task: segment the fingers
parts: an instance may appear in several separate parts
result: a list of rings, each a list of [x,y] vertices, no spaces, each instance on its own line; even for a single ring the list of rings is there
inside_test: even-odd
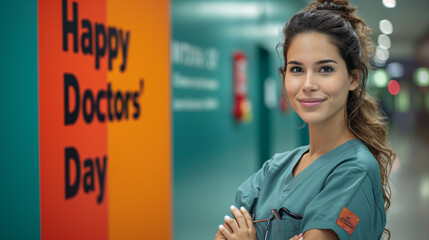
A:
[[[290,240],[303,240],[304,238],[303,239],[303,235],[301,232],[299,235],[295,235],[292,239],[291,237]]]
[[[253,220],[249,212],[243,207],[242,208],[241,206],[240,211],[243,215],[247,225],[250,228],[254,228],[253,224]]]
[[[238,231],[239,230],[239,226],[236,220],[232,218],[227,215],[224,218],[225,223],[224,226],[225,227],[227,228],[230,233],[233,233]]]
[[[231,205],[230,209],[232,214],[233,214],[237,223],[240,228],[247,228],[249,227],[244,216],[240,210],[233,205]]]
[[[234,233],[233,229],[227,224],[226,223],[222,225],[231,233]]]
[[[257,240],[256,230],[253,223],[253,220],[249,212],[243,207],[239,209],[234,206],[230,206],[231,213],[235,216],[232,218],[227,215],[224,218],[225,223],[219,226],[219,234],[220,234],[227,239],[240,239],[253,240]]]
[[[227,240],[227,239],[220,231],[220,230],[216,233],[215,238],[214,240]]]
[[[228,231],[224,225],[219,225],[219,231],[225,238],[230,239],[232,238],[232,233]]]

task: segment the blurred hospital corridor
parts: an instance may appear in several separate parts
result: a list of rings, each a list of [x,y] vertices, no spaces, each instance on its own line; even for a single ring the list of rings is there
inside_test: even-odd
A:
[[[388,220],[387,228],[389,228],[392,234],[392,239],[426,239],[429,234],[429,229],[427,225],[429,221],[429,134],[428,115],[415,116],[403,115],[396,118],[390,132],[390,140],[394,149],[397,153],[397,159],[393,166],[391,177],[392,199],[392,204],[387,216]]]

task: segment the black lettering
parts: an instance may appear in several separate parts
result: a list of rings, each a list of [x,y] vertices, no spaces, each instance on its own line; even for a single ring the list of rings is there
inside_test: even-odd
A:
[[[99,186],[100,192],[97,198],[98,205],[99,204],[102,202],[104,194],[104,189],[106,176],[107,166],[107,156],[104,156],[103,159],[103,166],[100,165],[99,160],[100,159],[96,158],[96,162],[98,177]]]
[[[105,114],[102,113],[100,109],[100,100],[106,96],[106,92],[102,90],[100,90],[97,95],[96,104],[96,111],[98,119],[100,122],[104,122],[105,120]]]
[[[129,102],[131,99],[131,92],[126,92],[126,98],[124,106],[124,110],[123,111],[125,115],[125,118],[128,119],[129,117],[129,112],[128,110]]]
[[[99,122],[104,122],[107,120],[111,122],[115,120],[129,119],[131,113],[133,119],[138,119],[141,113],[141,108],[139,100],[144,91],[144,79],[140,79],[139,89],[135,91],[121,91],[119,90],[113,91],[111,83],[107,83],[107,90],[101,89],[94,91],[91,89],[84,89],[82,98],[80,98],[80,87],[77,78],[72,74],[64,73],[64,125],[71,125],[76,123],[82,111],[82,113],[85,123],[90,124],[94,119],[94,114]],[[107,111],[102,103],[103,99],[106,99],[107,103]]]
[[[134,111],[133,116],[134,119],[138,119],[140,114],[140,107],[138,103],[138,99],[139,95],[138,92],[135,92],[133,96],[133,105],[135,109],[135,113]]]
[[[341,221],[349,227],[353,229],[354,229],[354,226],[353,225],[349,220],[342,217],[341,216]]]
[[[83,114],[85,122],[90,123],[91,123],[92,120],[94,115],[94,98],[92,92],[88,89],[84,92],[83,101]],[[88,105],[88,100],[89,102],[90,109],[89,114],[87,110]]]
[[[78,53],[79,51],[79,37],[83,55],[93,55],[95,50],[95,69],[100,69],[100,59],[105,57],[107,48],[108,48],[108,70],[113,70],[113,60],[117,59],[119,53],[122,49],[122,62],[120,66],[120,71],[123,72],[126,70],[130,38],[130,31],[124,31],[115,27],[107,27],[102,23],[94,23],[94,29],[89,19],[82,19],[81,22],[82,34],[79,35],[78,20],[79,22],[78,6],[78,2],[72,2],[72,12],[70,17],[68,14],[68,0],[62,0],[62,30],[63,44],[62,48],[66,53],[70,47],[68,46],[70,34],[73,40],[73,52]]]
[[[108,69],[111,70],[112,70],[112,60],[115,59],[116,59],[118,52],[118,41],[117,32],[115,28],[114,27],[110,27],[109,30],[109,50],[108,65]]]
[[[121,72],[124,72],[126,68],[127,60],[127,56],[129,41],[129,37],[130,33],[128,30],[125,37],[122,36],[122,30],[120,30],[119,33],[119,41],[121,42],[122,48],[123,58],[123,62],[120,68]]]
[[[89,20],[85,19],[83,20],[82,21],[82,27],[83,29],[87,29],[87,32],[84,32],[81,37],[81,45],[82,51],[84,55],[88,54],[92,55],[93,53],[93,49],[92,32],[92,28],[91,23]]]
[[[105,28],[103,24],[95,24],[95,43],[96,47],[95,56],[96,65],[95,68],[98,69],[100,68],[100,57],[104,57],[105,56],[106,46],[106,35]],[[101,45],[100,36],[102,40],[102,45]]]
[[[123,114],[124,106],[124,102],[122,98],[122,95],[120,91],[119,90],[116,94],[114,104],[115,109],[115,113],[117,120],[121,120]],[[117,109],[119,109],[118,105],[121,105],[120,106],[120,110]],[[119,104],[118,103],[119,101]]]
[[[94,191],[94,165],[91,159],[90,160],[89,158],[84,161],[84,168],[87,169],[88,169],[85,174],[83,178],[83,186],[85,193],[88,193],[90,191]]]
[[[138,119],[140,115],[140,106],[138,102],[138,100],[139,96],[143,93],[144,87],[144,81],[142,78],[140,81],[140,91],[138,92],[134,92],[133,97],[133,105],[135,109],[133,116],[134,119]]]
[[[79,189],[80,179],[80,162],[78,153],[76,149],[72,147],[67,147],[69,148],[65,148],[65,198],[68,199],[74,197],[77,193]],[[71,178],[70,174],[71,168],[70,170],[70,165],[73,160],[76,169],[75,173],[75,180],[74,184],[71,184]]]
[[[111,108],[111,102],[113,94],[112,95],[111,87],[111,83],[108,83],[107,89],[107,93],[108,109],[108,115],[109,121],[112,121],[113,120],[113,116]]]
[[[79,111],[79,98],[80,100],[79,86],[77,80],[74,75],[65,73],[64,76],[64,109],[65,125],[69,125],[75,123],[78,117]],[[74,91],[75,106],[74,110],[70,111],[69,92],[70,86]]]
[[[73,38],[73,46],[74,52],[78,53],[78,23],[77,25],[78,13],[77,9],[79,5],[75,2],[72,3],[73,13],[73,17],[72,21],[68,21],[68,19],[67,12],[68,14],[67,5],[67,0],[63,0],[62,3],[62,11],[63,35],[63,51],[68,51],[68,33],[72,34]]]

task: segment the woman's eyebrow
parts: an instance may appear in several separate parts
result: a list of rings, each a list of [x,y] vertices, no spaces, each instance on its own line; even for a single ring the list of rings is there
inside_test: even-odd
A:
[[[322,64],[329,63],[333,63],[338,64],[335,60],[329,59],[323,59],[325,60],[321,60],[315,63],[319,65]]]
[[[318,65],[328,63],[333,63],[338,64],[335,60],[329,59],[323,59],[325,60],[321,60],[317,62],[316,61],[316,65]],[[303,65],[303,63],[296,61],[292,61],[294,60],[290,61],[286,64],[288,65],[290,64],[297,65]]]
[[[303,65],[303,63],[295,61],[289,61],[287,64],[287,65],[291,64],[298,65]]]

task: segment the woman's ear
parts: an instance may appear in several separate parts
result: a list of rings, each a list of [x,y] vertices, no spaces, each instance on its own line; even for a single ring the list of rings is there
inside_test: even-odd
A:
[[[355,69],[351,71],[350,76],[351,80],[351,84],[349,90],[352,91],[356,90],[359,86],[360,80],[360,70],[356,69]]]

